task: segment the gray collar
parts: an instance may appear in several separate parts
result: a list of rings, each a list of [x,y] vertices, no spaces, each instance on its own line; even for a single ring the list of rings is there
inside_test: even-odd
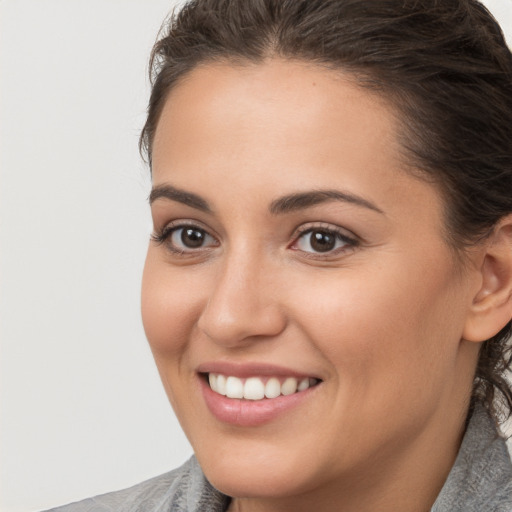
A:
[[[512,512],[512,465],[505,441],[499,434],[493,421],[485,409],[481,406],[477,406],[470,421],[455,463],[433,507],[430,512]]]

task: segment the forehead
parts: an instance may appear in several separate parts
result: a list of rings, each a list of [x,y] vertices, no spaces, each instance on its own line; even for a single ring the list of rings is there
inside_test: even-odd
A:
[[[357,85],[351,75],[302,62],[275,59],[259,64],[237,65],[218,63],[200,66],[188,74],[169,94],[157,127],[153,148],[153,177],[156,185],[171,180],[175,185],[188,188],[199,179],[203,185],[218,189],[220,183],[229,183],[238,190],[270,190],[302,187],[307,188],[348,188],[380,204],[393,203],[399,194],[406,195],[414,188],[428,186],[404,171],[406,167],[397,135],[399,123],[392,107],[380,96]]]
[[[157,168],[160,160],[178,156],[177,149],[192,146],[222,150],[229,144],[231,152],[236,144],[239,153],[250,150],[286,148],[306,146],[317,157],[325,150],[324,146],[335,140],[348,157],[348,150],[374,148],[374,156],[381,154],[393,159],[399,158],[399,149],[396,138],[397,123],[392,109],[382,98],[356,85],[351,76],[302,62],[273,59],[262,64],[235,66],[227,63],[203,65],[190,72],[169,94],[158,123],[153,146],[154,164]],[[218,145],[223,139],[225,144]]]

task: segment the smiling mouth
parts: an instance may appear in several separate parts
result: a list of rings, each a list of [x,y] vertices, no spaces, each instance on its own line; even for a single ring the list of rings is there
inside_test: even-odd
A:
[[[227,398],[251,400],[255,401],[262,400],[274,399],[281,396],[287,396],[302,392],[321,383],[319,379],[308,377],[298,379],[294,377],[281,378],[275,377],[258,377],[240,378],[232,376],[214,373],[205,374],[211,390],[220,395],[226,396]]]

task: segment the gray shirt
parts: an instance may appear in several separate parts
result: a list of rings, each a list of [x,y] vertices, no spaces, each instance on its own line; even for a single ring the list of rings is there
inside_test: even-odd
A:
[[[512,512],[512,465],[505,442],[499,435],[493,422],[485,410],[479,407],[472,416],[455,463],[446,482],[430,512]],[[204,476],[194,456],[180,468],[146,481],[127,489],[98,496],[65,506],[51,509],[51,512],[222,512],[227,509],[230,499],[212,487]]]

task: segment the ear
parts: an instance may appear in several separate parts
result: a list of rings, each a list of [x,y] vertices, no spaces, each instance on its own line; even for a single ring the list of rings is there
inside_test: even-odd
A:
[[[512,318],[512,215],[508,215],[499,221],[495,227],[492,234],[484,243],[479,275],[481,282],[480,287],[473,299],[463,333],[463,339],[475,342],[482,342],[497,334]]]

